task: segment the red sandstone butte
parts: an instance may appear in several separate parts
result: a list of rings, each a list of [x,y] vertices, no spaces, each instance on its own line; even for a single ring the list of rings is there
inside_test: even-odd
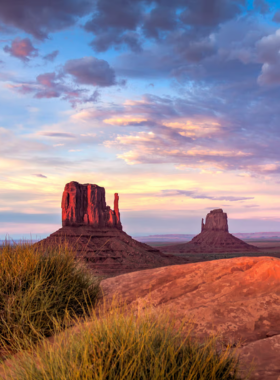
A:
[[[206,231],[220,231],[229,232],[228,229],[227,213],[224,213],[222,209],[216,209],[211,211],[207,214],[206,218],[206,222],[204,225],[204,219],[202,219],[202,225],[201,232]]]
[[[133,239],[122,230],[119,208],[119,197],[116,192],[114,199],[114,210],[111,210],[106,204],[104,188],[94,184],[80,184],[77,182],[69,182],[65,187],[62,198],[62,228],[52,234],[47,238],[41,241],[37,244],[45,248],[52,247],[58,244],[66,242],[76,253],[76,257],[85,261],[95,274],[101,275],[109,277],[121,274],[145,269],[154,268],[177,264],[186,263],[188,259],[174,256],[169,254],[167,256],[157,249]]]
[[[117,192],[115,195],[114,210],[111,210],[109,206],[106,206],[105,195],[105,189],[97,185],[87,184],[82,185],[75,181],[66,184],[63,194],[61,208],[62,206],[62,223],[63,227],[70,226],[75,227],[86,225],[103,228],[106,227],[114,227],[122,231],[122,226],[120,220],[120,215],[118,205],[119,198]]]
[[[186,243],[169,246],[164,246],[160,248],[165,252],[194,253],[216,253],[253,252],[257,252],[258,248],[248,244],[229,233],[228,228],[228,223],[227,214],[221,209],[216,209],[207,214],[205,224],[202,218],[201,233],[194,237],[190,242]]]

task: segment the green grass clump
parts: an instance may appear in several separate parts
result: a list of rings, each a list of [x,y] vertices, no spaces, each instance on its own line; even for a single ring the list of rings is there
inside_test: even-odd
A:
[[[52,335],[57,325],[63,326],[64,321],[70,316],[78,316],[84,313],[88,305],[94,304],[97,298],[99,289],[99,283],[83,266],[75,261],[73,252],[65,245],[57,246],[47,250],[42,247],[25,244],[13,245],[6,242],[0,250],[0,347],[8,347],[12,350],[27,347],[32,343],[43,337]]]
[[[118,380],[217,380],[236,380],[242,378],[238,374],[238,356],[228,347],[220,352],[217,348],[217,341],[213,338],[209,338],[202,345],[189,334],[182,334],[182,328],[175,328],[175,324],[168,316],[160,317],[147,312],[135,315],[131,311],[114,308],[103,313],[94,314],[86,324],[78,323],[74,329],[65,331],[55,337],[54,342],[44,341],[43,345],[29,353],[24,352],[15,359],[9,363],[5,379],[22,380]]]

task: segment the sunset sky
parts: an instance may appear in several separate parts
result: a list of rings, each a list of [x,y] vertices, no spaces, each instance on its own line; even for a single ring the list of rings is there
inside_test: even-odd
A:
[[[280,231],[280,1],[212,0],[24,0],[0,1],[0,240],[8,235],[14,238],[29,237],[44,237],[61,226],[61,196],[65,184],[73,180],[105,186],[107,204],[113,207],[113,193],[119,192],[121,219],[125,231],[132,236],[154,234],[199,233],[201,220],[212,208],[221,208],[228,213],[230,232]]]

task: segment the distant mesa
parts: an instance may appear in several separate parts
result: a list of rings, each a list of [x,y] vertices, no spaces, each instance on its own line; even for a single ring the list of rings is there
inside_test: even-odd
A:
[[[182,244],[160,247],[165,252],[195,253],[218,253],[225,252],[223,253],[246,252],[254,252],[259,251],[257,247],[248,244],[229,233],[228,228],[228,223],[227,214],[221,209],[216,209],[207,214],[205,224],[203,218],[201,225],[201,233],[196,236],[189,242]]]
[[[206,222],[204,225],[204,219],[202,218],[201,232],[208,231],[220,231],[229,232],[228,229],[227,213],[224,213],[222,209],[216,209],[211,211],[207,214],[206,218]]]
[[[157,249],[133,239],[122,230],[119,208],[119,197],[116,192],[114,199],[114,211],[106,204],[105,193],[105,189],[95,184],[80,184],[74,181],[66,184],[63,194],[61,207],[62,209],[62,228],[52,234],[47,238],[35,244],[48,248],[64,242],[68,243],[76,253],[77,258],[85,260],[91,268],[94,273],[110,277],[125,273],[177,264],[186,263],[187,259],[174,256],[169,254],[167,256]]]

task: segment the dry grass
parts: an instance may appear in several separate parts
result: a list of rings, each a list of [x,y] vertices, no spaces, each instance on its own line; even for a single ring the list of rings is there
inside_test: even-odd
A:
[[[99,288],[99,283],[83,265],[77,263],[71,250],[65,245],[58,246],[51,249],[45,250],[41,247],[23,243],[15,245],[6,242],[0,251],[0,348],[4,346],[14,350],[28,347],[32,343],[43,337],[52,335],[58,322],[62,327],[66,316],[78,316],[84,314],[89,305],[94,305],[97,299]]]
[[[16,359],[10,361],[6,371],[5,379],[10,380],[59,380],[166,380],[236,380],[242,378],[238,373],[238,358],[235,351],[228,347],[220,351],[217,348],[217,340],[213,337],[208,339],[202,344],[192,337],[192,331],[190,327],[189,334],[182,334],[182,328],[174,329],[175,323],[168,315],[162,316],[155,316],[148,311],[136,313],[126,307],[121,308],[113,306],[104,312],[97,309],[86,323],[77,322],[75,328],[58,334],[52,342],[45,340],[42,346],[33,348],[30,352],[24,352]]]
[[[17,351],[16,355],[6,360],[0,369],[0,377],[6,380],[122,380],[232,380],[241,379],[238,356],[230,347],[218,349],[217,340],[214,336],[201,343],[194,338],[194,331],[190,328],[186,335],[184,324],[180,328],[168,315],[155,315],[149,308],[136,312],[121,303],[103,304],[97,307],[96,302],[99,290],[99,283],[83,266],[75,261],[73,253],[65,246],[60,246],[46,252],[39,247],[33,247],[27,244],[13,246],[6,244],[0,252],[0,328],[2,349],[6,352]],[[45,339],[53,334],[53,339]]]

